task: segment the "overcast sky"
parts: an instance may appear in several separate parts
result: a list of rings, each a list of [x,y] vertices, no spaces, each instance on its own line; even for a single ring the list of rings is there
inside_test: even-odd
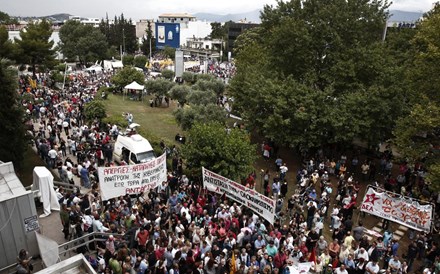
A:
[[[276,0],[74,0],[0,0],[0,10],[14,16],[42,16],[60,13],[66,13],[80,16],[102,18],[107,12],[110,17],[124,13],[125,16],[135,20],[149,18],[155,18],[162,13],[179,13],[184,12],[191,13],[206,12],[218,14],[238,13],[251,11],[262,8],[265,4],[275,4]],[[428,11],[432,6],[433,0],[394,0],[391,9],[395,9],[407,11]]]

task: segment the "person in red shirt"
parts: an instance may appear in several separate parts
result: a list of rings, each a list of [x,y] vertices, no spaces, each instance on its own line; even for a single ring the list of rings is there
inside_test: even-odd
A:
[[[148,231],[143,228],[145,227],[141,227],[139,232],[138,233],[136,237],[137,243],[138,241],[138,246],[142,254],[146,249],[146,245],[148,241],[149,235]]]

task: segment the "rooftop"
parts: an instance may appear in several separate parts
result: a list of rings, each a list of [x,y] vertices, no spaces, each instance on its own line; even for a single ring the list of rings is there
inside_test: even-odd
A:
[[[27,192],[23,186],[21,182],[16,175],[14,169],[12,162],[4,163],[0,161],[0,201],[8,200],[13,197],[22,195]]]

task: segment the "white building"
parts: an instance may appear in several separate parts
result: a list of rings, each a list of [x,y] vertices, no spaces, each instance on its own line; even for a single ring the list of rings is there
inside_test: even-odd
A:
[[[181,29],[186,28],[188,27],[188,23],[191,22],[196,21],[196,17],[187,13],[167,13],[159,15],[159,17],[158,22],[165,23],[180,23],[181,27]]]

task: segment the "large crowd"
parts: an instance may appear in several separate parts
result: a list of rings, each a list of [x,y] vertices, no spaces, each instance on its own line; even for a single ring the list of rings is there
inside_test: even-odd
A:
[[[68,87],[63,93],[46,88],[28,89],[28,83],[24,78],[20,79],[21,94],[32,94],[33,100],[26,99],[22,101],[35,125],[32,132],[38,153],[48,166],[58,170],[61,180],[70,184],[78,177],[82,186],[91,190],[85,194],[68,192],[60,188],[58,192],[61,208],[60,217],[65,238],[71,240],[94,231],[109,233],[104,242],[80,248],[76,251],[86,254],[89,261],[98,273],[205,274],[239,273],[244,274],[300,273],[301,266],[308,266],[309,273],[403,273],[440,273],[440,250],[438,246],[438,222],[431,233],[410,233],[407,247],[393,237],[393,232],[387,226],[384,234],[379,237],[366,235],[362,220],[354,222],[361,189],[369,182],[376,182],[387,190],[411,196],[440,205],[440,194],[431,192],[424,180],[424,170],[422,165],[410,166],[403,163],[393,175],[393,159],[391,153],[385,153],[377,166],[373,159],[360,160],[334,151],[319,150],[311,156],[305,152],[302,167],[292,171],[278,155],[278,150],[271,143],[263,143],[261,152],[270,167],[259,174],[253,173],[242,182],[250,187],[259,189],[276,200],[276,220],[272,225],[245,206],[236,203],[223,196],[205,191],[202,186],[184,175],[184,169],[178,151],[172,150],[169,155],[173,159],[168,178],[154,191],[102,201],[100,197],[97,167],[112,164],[112,144],[120,129],[113,125],[102,126],[96,122],[86,123],[84,117],[84,104],[93,99],[99,87],[107,82],[110,75],[103,74],[99,76],[72,77]],[[261,176],[261,186],[259,186],[257,176]],[[41,82],[47,76],[41,75]]]

